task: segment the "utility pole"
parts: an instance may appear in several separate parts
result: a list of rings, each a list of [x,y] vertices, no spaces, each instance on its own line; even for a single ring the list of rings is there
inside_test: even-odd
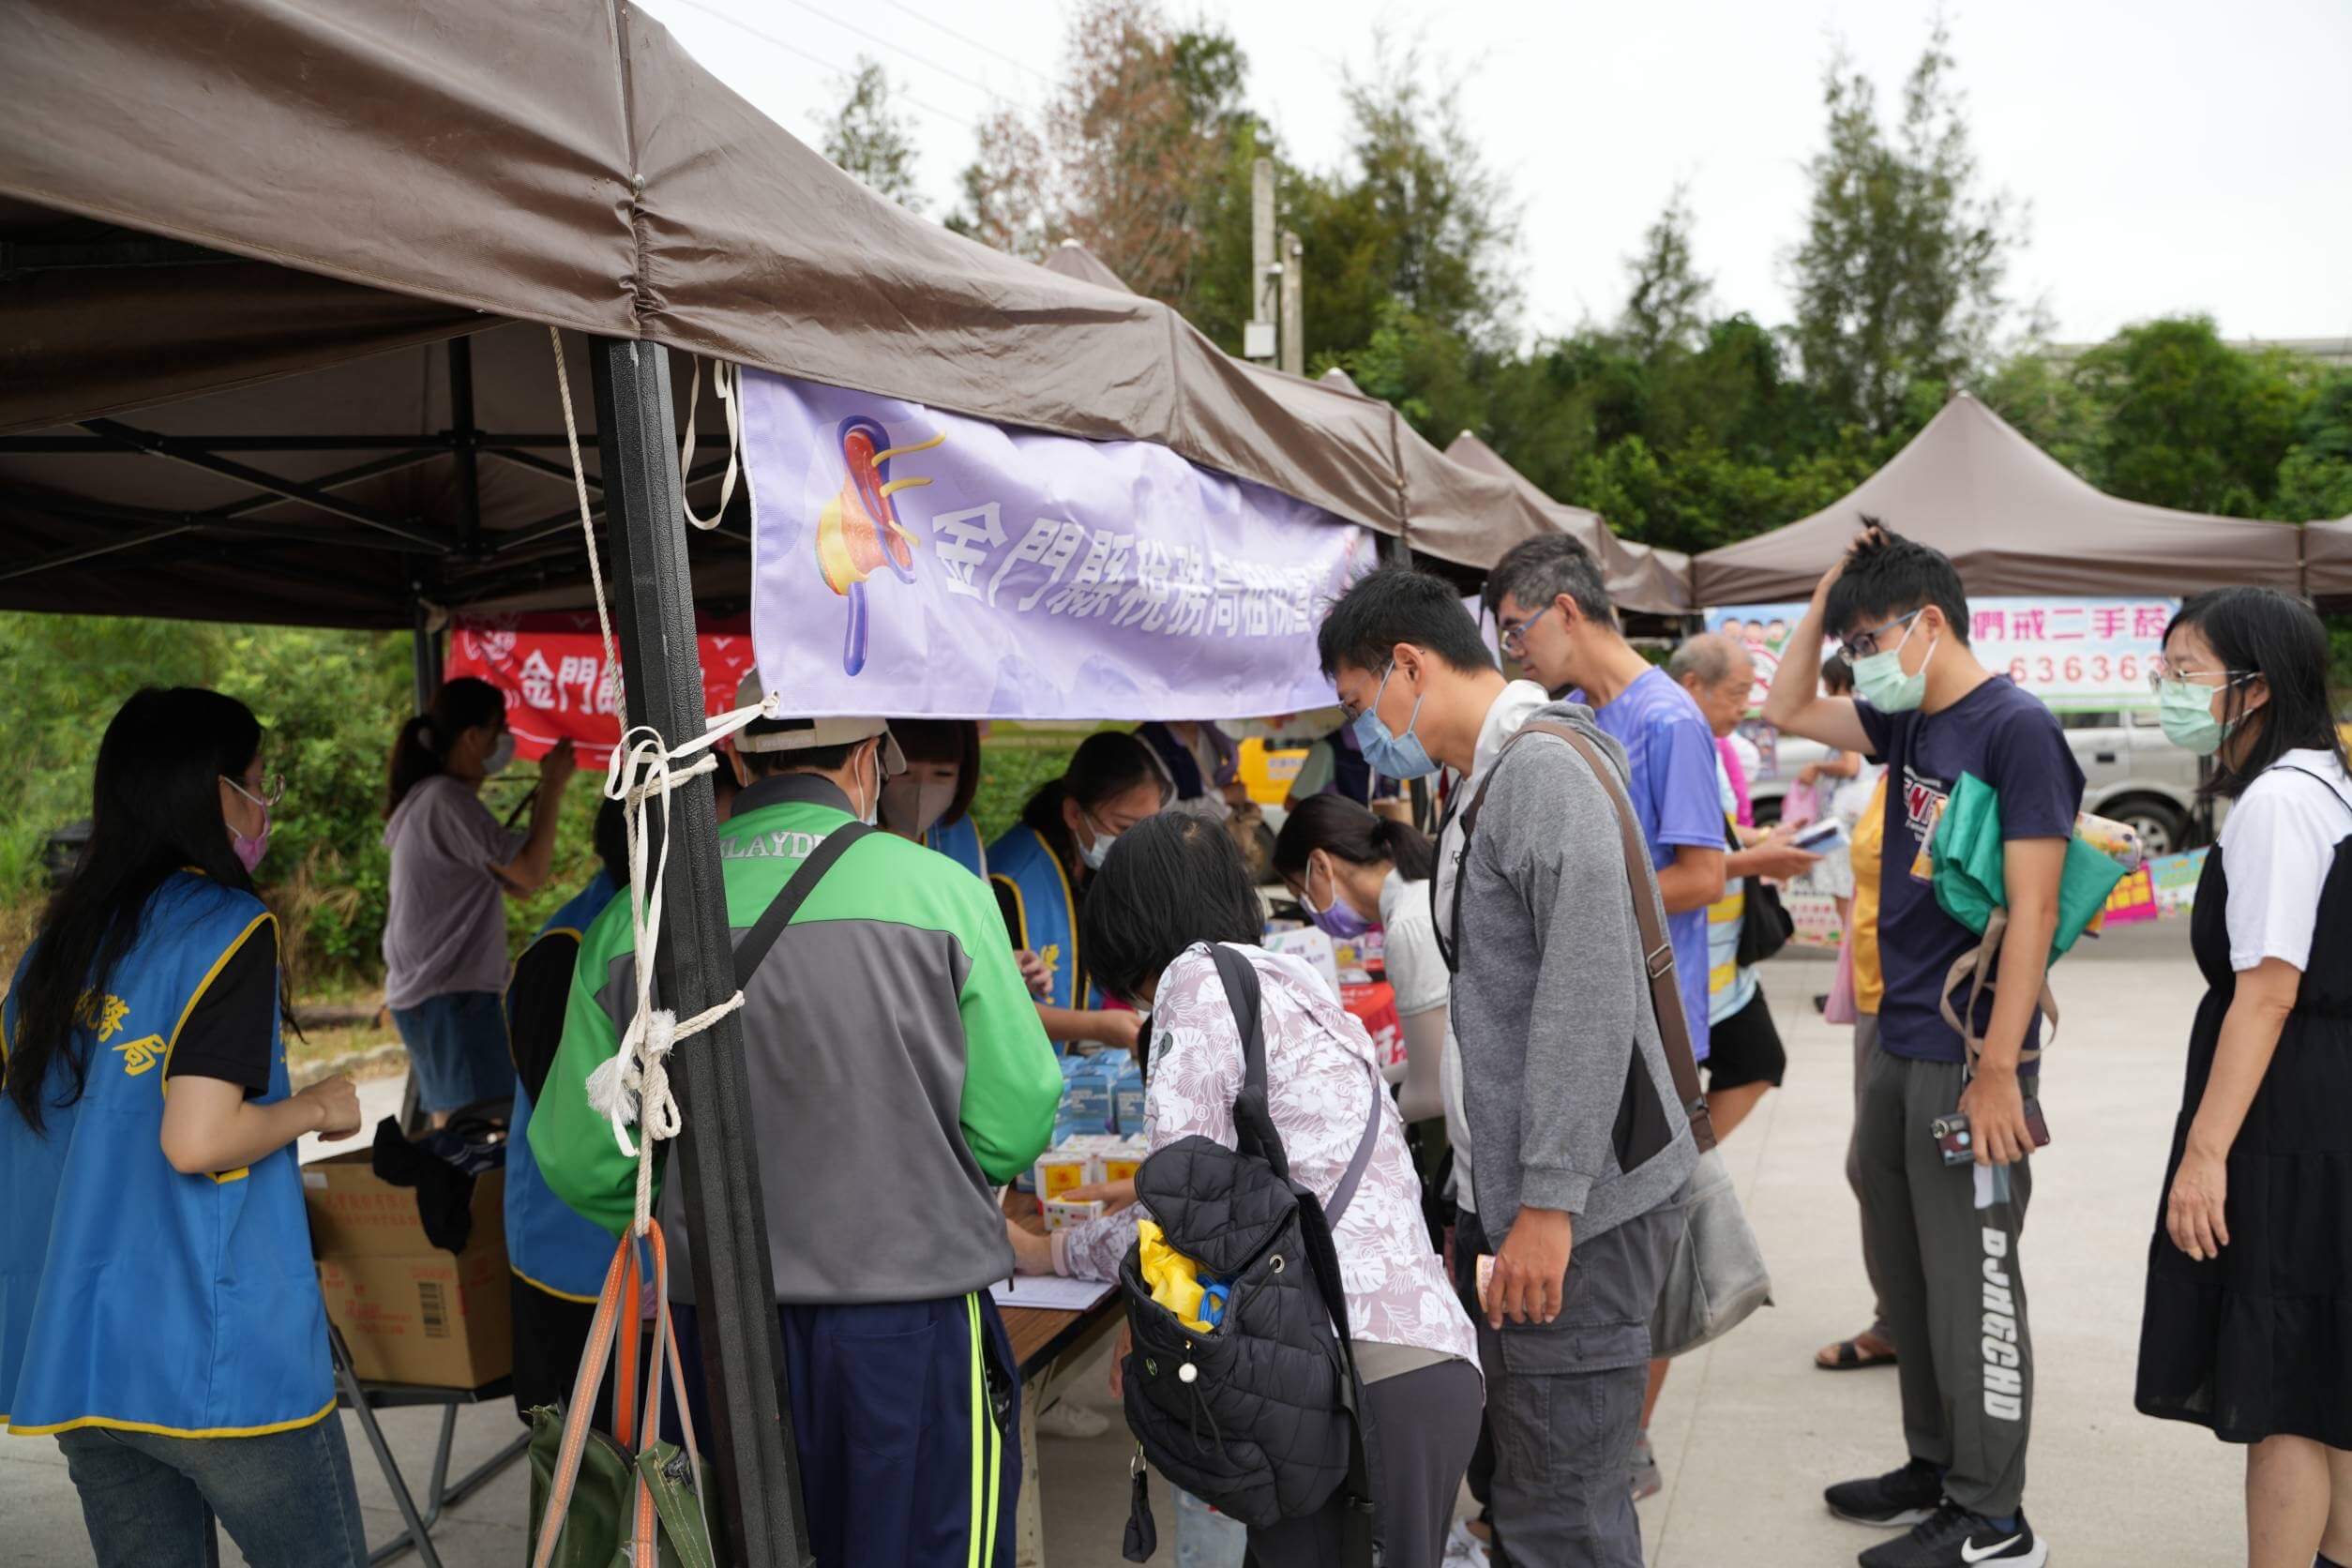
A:
[[[1274,171],[1271,158],[1259,157],[1253,165],[1251,309],[1244,335],[1244,358],[1266,363],[1277,357],[1276,329],[1273,309],[1276,273]]]
[[[1295,375],[1304,375],[1303,266],[1301,242],[1295,234],[1285,230],[1281,237],[1280,319],[1280,369]]]

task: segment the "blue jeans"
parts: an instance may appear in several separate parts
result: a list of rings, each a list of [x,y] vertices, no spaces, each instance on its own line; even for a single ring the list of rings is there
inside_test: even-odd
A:
[[[447,1113],[482,1100],[510,1098],[516,1078],[508,1049],[503,1000],[497,992],[452,992],[426,999],[412,1007],[393,1009],[393,1019],[411,1058],[422,1108],[430,1113]]]
[[[217,1515],[252,1568],[364,1568],[368,1551],[340,1416],[333,1412],[306,1426],[259,1437],[188,1439],[88,1426],[56,1435],[80,1498],[98,1568],[217,1568],[219,1558],[212,1524]]]

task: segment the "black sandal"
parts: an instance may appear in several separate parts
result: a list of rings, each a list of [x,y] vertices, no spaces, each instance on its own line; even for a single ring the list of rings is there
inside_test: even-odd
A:
[[[1834,1359],[1823,1362],[1817,1352],[1815,1363],[1817,1369],[1835,1372],[1863,1369],[1896,1364],[1898,1357],[1892,1349],[1880,1352],[1865,1352],[1862,1346],[1862,1335],[1837,1342],[1834,1348]]]

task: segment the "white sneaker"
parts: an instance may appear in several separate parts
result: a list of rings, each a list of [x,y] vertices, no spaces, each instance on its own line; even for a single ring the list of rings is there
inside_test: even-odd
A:
[[[1490,1555],[1487,1547],[1470,1528],[1467,1521],[1455,1520],[1445,1541],[1442,1568],[1489,1568]]]
[[[1040,1435],[1080,1440],[1099,1438],[1110,1428],[1108,1419],[1093,1409],[1065,1398],[1040,1412],[1036,1421],[1036,1428]]]

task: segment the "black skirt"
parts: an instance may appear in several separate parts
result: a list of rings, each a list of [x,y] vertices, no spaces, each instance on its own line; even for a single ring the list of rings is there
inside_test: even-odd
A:
[[[2352,837],[2339,843],[2322,892],[2311,951],[2296,1005],[2226,1163],[2225,1217],[2230,1239],[2218,1259],[2194,1262],[2173,1244],[2164,1226],[2164,1202],[2207,1083],[2235,986],[2226,926],[2227,879],[2219,847],[2210,852],[2194,907],[2191,947],[2209,988],[2198,1010],[2190,1043],[2184,1096],[2158,1202],[2139,1353],[2135,1402],[2143,1414],[2200,1424],[2231,1443],[2289,1434],[2352,1450]]]

